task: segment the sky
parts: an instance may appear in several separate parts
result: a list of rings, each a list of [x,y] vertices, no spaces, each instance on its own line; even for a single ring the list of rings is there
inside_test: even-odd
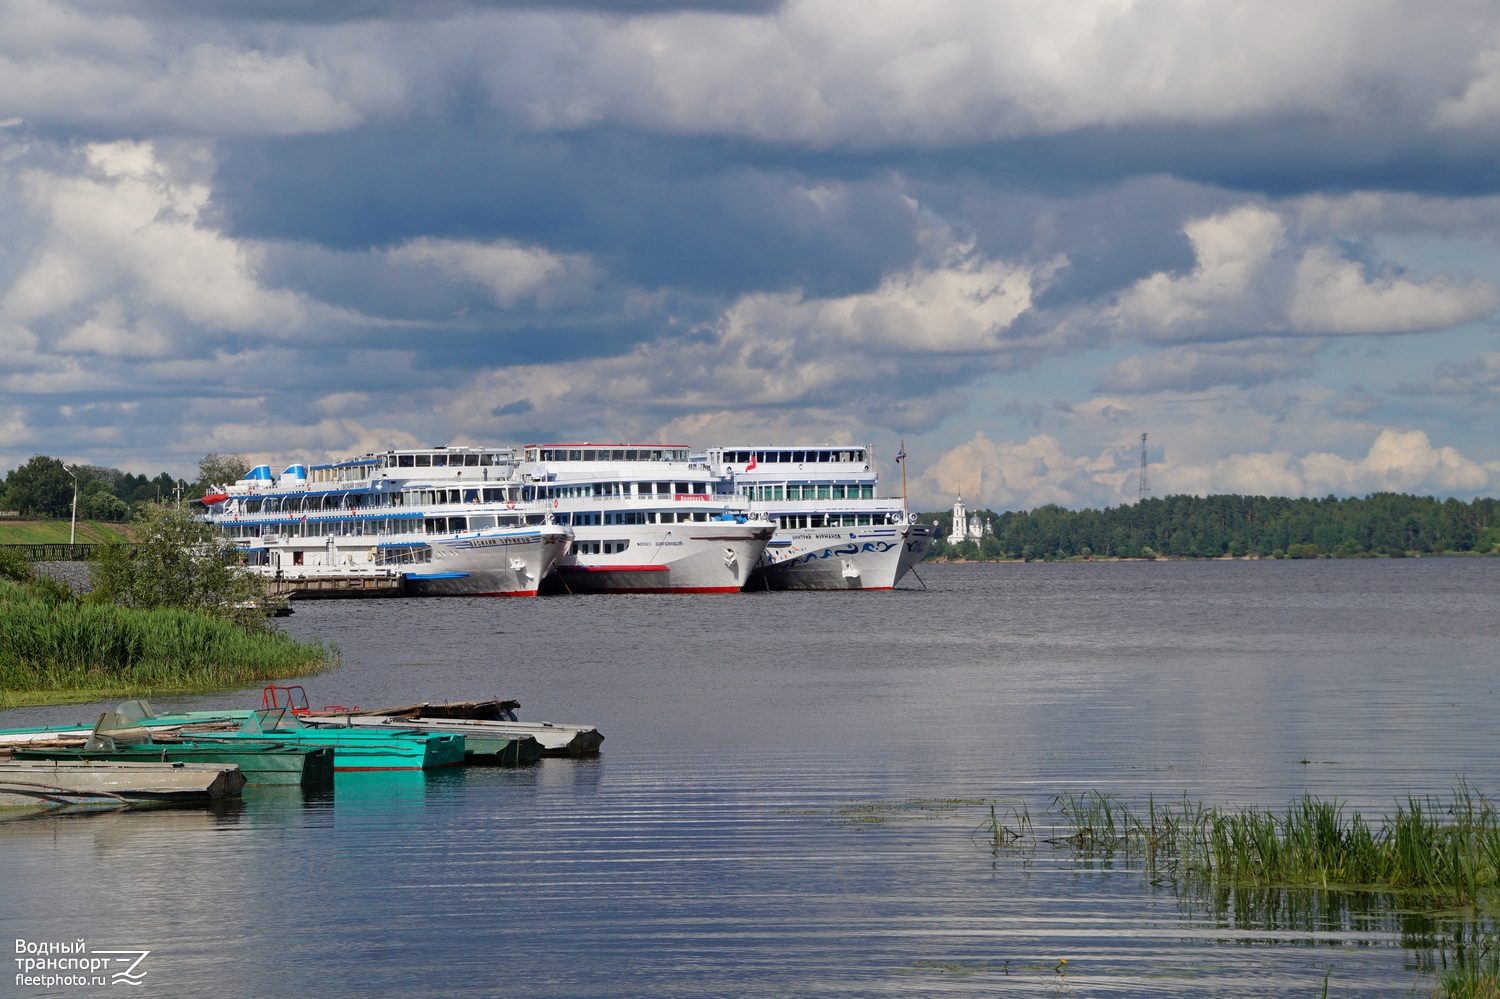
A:
[[[1500,494],[1500,6],[1486,0],[786,0],[444,0],[414,5],[377,0],[0,0],[0,471],[40,453],[138,472],[192,475],[204,453],[241,453],[257,462],[320,461],[403,445],[561,441],[872,444],[891,492],[902,440],[913,507],[1105,506],[1136,500],[1144,432],[1153,494],[1361,495],[1384,489],[1463,498]]]

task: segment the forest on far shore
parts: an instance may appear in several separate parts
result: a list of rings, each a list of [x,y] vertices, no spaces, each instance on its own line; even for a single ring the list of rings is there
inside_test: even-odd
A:
[[[928,558],[1037,560],[1164,557],[1205,558],[1254,556],[1274,558],[1389,557],[1444,553],[1494,554],[1500,546],[1500,499],[1461,500],[1378,492],[1363,498],[1294,498],[1233,495],[1163,497],[1106,509],[1069,510],[1053,504],[1026,511],[969,511],[992,529],[978,542],[967,540],[951,546],[946,540],[952,529],[952,510],[918,515],[922,521],[938,523],[941,533]]]

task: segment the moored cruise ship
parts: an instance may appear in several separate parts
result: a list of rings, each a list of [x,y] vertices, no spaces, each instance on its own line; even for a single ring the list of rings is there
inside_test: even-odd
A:
[[[527,444],[517,471],[523,502],[544,504],[575,535],[569,549],[558,561],[555,572],[557,590],[575,593],[710,593],[739,591],[747,582],[775,528],[767,519],[751,517],[746,501],[700,461],[691,461],[688,446],[668,444],[564,444]]]
[[[878,496],[871,446],[777,446],[747,445],[711,447],[698,459],[751,503],[751,509],[777,523],[776,533],[763,554],[749,588],[788,589],[891,589],[927,554],[934,539],[934,527],[920,523],[906,511],[904,498]]]
[[[268,465],[257,466],[242,480],[202,498],[209,520],[246,553],[250,568],[269,577],[296,579],[404,575],[406,592],[415,595],[534,595],[572,539],[572,532],[556,520],[549,507],[521,499],[522,486],[511,480],[516,458],[512,449],[457,447],[394,450],[324,465],[292,465],[276,476]]]

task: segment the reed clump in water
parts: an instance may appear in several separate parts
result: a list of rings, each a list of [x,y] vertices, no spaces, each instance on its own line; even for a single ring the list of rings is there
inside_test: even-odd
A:
[[[1500,973],[1492,968],[1488,970],[1478,969],[1460,969],[1444,972],[1439,978],[1434,995],[1436,999],[1500,999]]]
[[[1302,796],[1281,812],[1254,809],[1231,810],[1183,799],[1172,804],[1149,799],[1144,809],[1134,808],[1117,798],[1097,792],[1059,795],[1053,804],[1072,831],[1052,840],[1089,856],[1118,853],[1142,856],[1153,879],[1197,879],[1226,884],[1378,890],[1400,894],[1435,908],[1483,908],[1493,906],[1500,888],[1500,815],[1492,801],[1461,783],[1447,800],[1410,796],[1397,804],[1394,813],[1371,820],[1337,802]]]
[[[317,643],[302,642],[274,629],[248,629],[226,617],[197,610],[161,608],[147,610],[78,600],[59,585],[36,585],[0,578],[0,696],[7,705],[64,700],[55,694],[70,691],[105,696],[168,689],[209,689],[242,686],[257,682],[316,671],[330,665],[336,654]]]

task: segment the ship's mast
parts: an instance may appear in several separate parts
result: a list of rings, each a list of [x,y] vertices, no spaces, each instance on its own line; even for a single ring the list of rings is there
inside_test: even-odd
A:
[[[906,455],[903,439],[900,443],[898,453],[895,460],[901,466],[902,474],[902,510],[904,515],[907,509],[907,476],[905,463]]]

